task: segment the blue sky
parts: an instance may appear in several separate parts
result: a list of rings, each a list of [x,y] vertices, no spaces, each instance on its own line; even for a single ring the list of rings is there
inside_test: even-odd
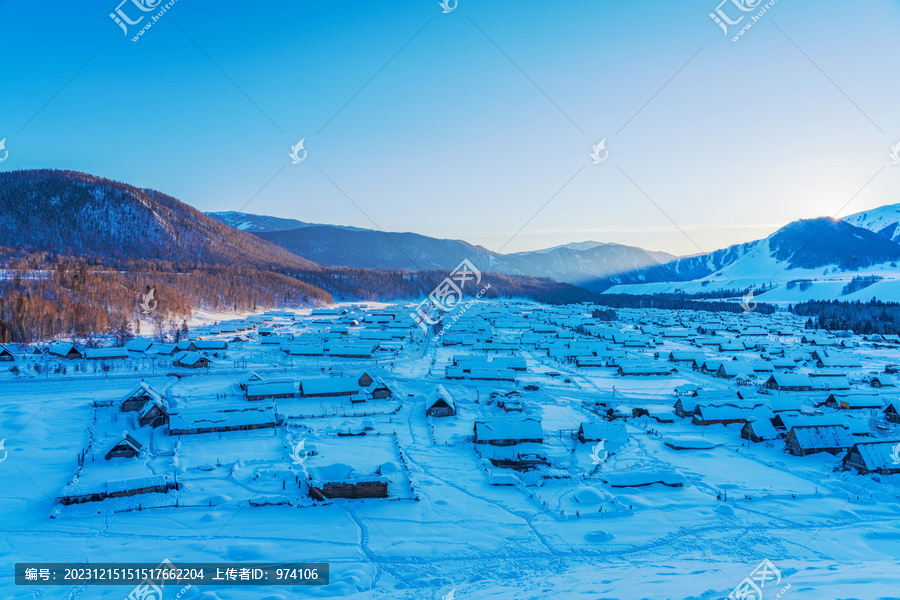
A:
[[[0,0],[0,37],[7,52],[0,66],[0,133],[10,154],[0,169],[58,168],[78,170],[165,192],[203,210],[233,210],[462,239],[508,253],[585,240],[610,241],[686,255],[763,237],[793,219],[852,212],[899,201],[900,168],[887,155],[900,138],[900,85],[895,64],[900,40],[900,4],[895,0],[858,2],[779,0],[735,43],[709,17],[718,1],[597,0],[555,3],[459,0],[456,10],[443,15],[437,0],[238,3],[179,0],[135,43],[109,17],[119,2],[46,3]],[[605,137],[609,159],[593,165],[590,148]],[[307,160],[291,165],[290,147],[304,137]],[[141,14],[129,0],[121,8],[134,19]],[[727,2],[722,11],[748,17]]]

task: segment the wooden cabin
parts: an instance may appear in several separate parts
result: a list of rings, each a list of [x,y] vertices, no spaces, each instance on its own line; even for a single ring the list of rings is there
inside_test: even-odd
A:
[[[543,443],[543,434],[540,421],[532,417],[498,417],[474,422],[473,435],[473,443],[495,446],[508,446],[526,443]]]
[[[138,422],[141,427],[149,425],[153,428],[167,425],[169,421],[168,413],[164,405],[158,401],[151,400],[147,402],[139,412],[138,417]]]
[[[900,424],[900,411],[898,411],[898,406],[900,406],[900,403],[896,402],[890,402],[883,412],[884,415],[887,422],[898,424]]]
[[[770,376],[764,384],[766,388],[782,391],[812,391],[813,387],[813,383],[807,374],[776,372]]]
[[[196,352],[184,351],[173,356],[173,366],[186,368],[189,369],[208,368],[211,362],[205,357]]]
[[[373,399],[393,399],[393,390],[385,382],[380,379],[376,379],[372,384],[368,386],[367,390]]]
[[[356,499],[367,498],[388,498],[388,481],[386,477],[376,474],[367,474],[361,473],[349,465],[340,463],[330,465],[309,468],[308,494],[310,498],[320,501],[336,498]]]
[[[109,498],[125,497],[149,493],[167,493],[172,489],[179,489],[178,482],[169,481],[167,475],[152,475],[135,479],[92,483],[75,482],[66,486],[58,499],[61,504],[66,505],[76,504],[94,501],[100,501]]]
[[[884,407],[881,399],[878,395],[866,394],[833,394],[829,395],[826,400],[825,405],[831,408],[842,410],[854,410],[875,409],[880,410]]]
[[[71,343],[67,342],[54,342],[48,346],[48,352],[52,355],[61,358],[73,360],[83,358],[83,353]]]
[[[845,427],[838,425],[819,426],[813,425],[793,426],[785,439],[785,451],[796,456],[803,456],[820,452],[827,452],[835,455],[848,450],[856,443]]]
[[[889,475],[900,474],[900,440],[879,440],[875,441],[857,442],[847,453],[843,460],[844,469],[855,469],[861,474],[876,473],[880,475]]]
[[[141,411],[148,402],[161,402],[161,395],[155,391],[146,382],[142,382],[124,397],[120,407],[122,412],[137,411]]]
[[[6,345],[0,344],[0,362],[7,362],[12,361],[16,358],[13,353]]]

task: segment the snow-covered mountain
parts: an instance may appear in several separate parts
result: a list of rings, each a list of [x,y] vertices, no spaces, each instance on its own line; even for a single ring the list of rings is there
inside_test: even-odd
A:
[[[729,247],[709,254],[676,260],[642,277],[640,273],[626,274],[625,278],[646,281],[613,286],[606,293],[650,294],[679,292],[692,293],[765,287],[771,289],[758,295],[763,302],[794,302],[811,299],[868,300],[874,296],[884,300],[900,300],[900,271],[896,268],[900,257],[900,245],[878,234],[843,221],[823,218],[794,221],[764,239]]]
[[[858,227],[863,228],[876,233],[895,242],[900,242],[900,204],[893,204],[884,206],[854,214],[844,218],[844,221]]]

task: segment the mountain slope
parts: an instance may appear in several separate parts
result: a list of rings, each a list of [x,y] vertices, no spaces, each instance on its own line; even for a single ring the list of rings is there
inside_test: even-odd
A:
[[[844,218],[843,221],[852,225],[869,230],[895,242],[900,242],[900,204],[893,204],[880,207],[871,210],[859,212]]]
[[[257,233],[292,230],[317,225],[294,219],[290,219],[232,211],[224,211],[222,212],[210,212],[204,213],[209,217],[221,223],[238,230],[253,233]],[[363,231],[362,229],[350,226],[329,225],[342,229]]]
[[[846,222],[825,217],[821,218],[796,221],[785,226],[769,237],[773,257],[788,264],[787,269],[803,268],[812,269],[827,266],[834,266],[841,270],[856,270],[876,264],[900,259],[900,246],[892,241],[869,230],[858,227]]]
[[[218,222],[176,199],[156,191],[139,189],[129,185],[72,171],[39,170],[0,173],[0,246],[14,248],[19,252],[37,251],[67,254],[87,259],[99,259],[105,264],[133,260],[163,261],[193,265],[241,266],[266,269],[277,268],[310,269],[318,266],[250,234],[237,231]]]

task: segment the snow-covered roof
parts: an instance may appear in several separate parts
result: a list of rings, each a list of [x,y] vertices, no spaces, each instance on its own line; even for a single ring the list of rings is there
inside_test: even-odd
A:
[[[125,348],[129,351],[136,352],[146,352],[153,346],[153,342],[145,339],[137,338],[130,340],[125,344]]]
[[[169,430],[176,430],[221,427],[234,427],[246,425],[261,425],[275,422],[275,407],[270,405],[260,406],[254,406],[247,408],[236,408],[220,410],[182,409],[169,415]]]
[[[128,350],[122,346],[118,348],[96,348],[86,349],[84,354],[87,359],[97,360],[110,359],[125,359],[129,357]]]
[[[683,486],[686,480],[678,471],[673,470],[659,469],[651,470],[637,470],[603,474],[604,479],[613,487],[630,487],[650,485],[656,483],[661,483],[670,486]]]
[[[48,351],[55,355],[65,356],[74,351],[80,353],[76,347],[72,343],[68,342],[60,341],[51,343],[48,347]]]
[[[876,408],[880,409],[884,406],[881,398],[877,395],[865,394],[850,394],[837,396],[833,394],[827,399],[842,405],[846,404],[850,408],[854,409],[871,408]]]
[[[365,481],[389,481],[387,477],[371,474],[362,473],[353,466],[343,463],[335,463],[328,465],[307,467],[306,471],[315,485],[320,485],[324,483],[331,483],[350,482],[362,480]]]
[[[313,377],[300,379],[300,390],[302,395],[317,395],[326,394],[347,395],[356,394],[359,390],[359,386],[358,379],[353,377]]]
[[[87,482],[76,481],[65,486],[62,491],[62,496],[67,497],[110,493],[147,488],[165,486],[167,483],[167,475],[151,475],[138,478],[122,480]]]
[[[174,361],[175,362],[181,365],[192,365],[208,360],[198,353],[185,351],[177,354],[173,357]]]
[[[158,402],[162,400],[160,394],[153,390],[148,383],[142,381],[125,396],[123,400],[127,400],[136,397],[145,395]]]
[[[536,439],[543,439],[543,433],[540,420],[532,417],[499,417],[475,422],[476,437],[481,441]]]
[[[770,382],[774,382],[778,387],[801,388],[810,388],[814,386],[812,382],[807,374],[794,373],[776,372],[769,379]]]
[[[788,435],[788,437],[794,439],[799,446],[804,449],[843,448],[848,448],[854,445],[854,440],[848,431],[842,425],[812,426],[801,425],[793,428]]]
[[[247,383],[246,388],[246,395],[249,397],[270,397],[296,394],[297,387],[293,380],[282,380],[278,381],[256,381]]]

